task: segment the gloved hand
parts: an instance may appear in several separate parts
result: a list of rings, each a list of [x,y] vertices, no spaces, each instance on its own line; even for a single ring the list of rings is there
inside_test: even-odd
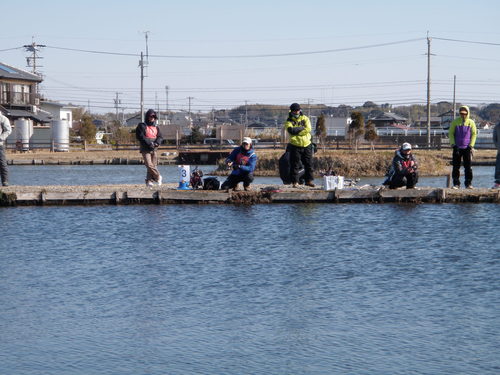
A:
[[[287,129],[288,133],[292,135],[296,135],[300,133],[303,129],[304,131],[304,127],[288,127]]]

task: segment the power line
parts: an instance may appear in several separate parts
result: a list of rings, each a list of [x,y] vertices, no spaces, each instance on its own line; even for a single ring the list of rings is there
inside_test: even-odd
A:
[[[21,49],[25,47],[15,47],[13,48],[9,48],[0,50],[0,52],[15,50]]]
[[[253,58],[276,57],[294,56],[303,55],[319,54],[339,52],[364,49],[381,47],[393,45],[403,44],[422,40],[426,38],[415,38],[406,40],[383,43],[368,45],[353,47],[323,50],[291,52],[286,53],[272,54],[237,55],[149,55],[150,57],[163,58],[199,59],[238,58]],[[123,53],[107,51],[88,50],[72,48],[52,46],[47,46],[47,48],[79,52],[110,55],[125,56],[132,56],[136,57],[140,55],[136,53]]]
[[[479,41],[472,41],[455,39],[443,38],[436,37],[432,37],[432,39],[447,41],[457,42],[464,43],[476,44],[489,45],[500,46],[500,43],[485,42]]]

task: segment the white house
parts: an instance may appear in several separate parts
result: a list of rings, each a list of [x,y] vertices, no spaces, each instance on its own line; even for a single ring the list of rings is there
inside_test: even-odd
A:
[[[72,110],[76,107],[69,106],[54,102],[41,101],[39,106],[39,110],[48,114],[52,117],[52,120],[66,120],[69,125],[69,128],[72,128],[73,117],[72,116]]]

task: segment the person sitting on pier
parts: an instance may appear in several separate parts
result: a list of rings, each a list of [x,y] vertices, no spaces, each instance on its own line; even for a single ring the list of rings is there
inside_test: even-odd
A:
[[[412,153],[412,147],[410,143],[405,142],[396,152],[385,181],[384,181],[383,185],[388,185],[390,189],[396,189],[404,186],[408,189],[413,189],[418,181],[418,164],[415,157]]]
[[[140,143],[140,153],[142,154],[147,171],[145,183],[147,187],[152,187],[155,181],[160,187],[162,183],[162,177],[159,172],[157,166],[158,162],[157,153],[156,151],[163,140],[161,133],[156,123],[157,115],[153,109],[149,109],[146,113],[144,122],[139,123],[136,128],[136,137]]]
[[[244,137],[241,145],[233,150],[226,160],[227,165],[233,168],[233,170],[221,187],[222,190],[231,190],[229,189],[237,190],[237,186],[239,182],[243,182],[244,191],[250,190],[250,185],[254,179],[253,173],[255,169],[257,160],[257,156],[254,151],[251,138],[247,137]]]

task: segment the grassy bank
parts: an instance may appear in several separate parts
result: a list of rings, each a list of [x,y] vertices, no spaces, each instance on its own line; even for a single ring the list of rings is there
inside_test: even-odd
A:
[[[338,174],[353,178],[367,176],[379,177],[384,175],[387,167],[392,159],[395,151],[358,151],[360,152],[337,150],[318,150],[314,157],[314,168],[317,173],[331,169]],[[7,160],[30,160],[37,159],[41,160],[86,161],[118,158],[131,159],[143,159],[137,150],[131,151],[99,151],[51,152],[47,151],[20,153],[7,152]],[[425,176],[448,175],[451,156],[451,150],[445,149],[440,151],[414,150],[415,155],[420,165],[420,175]],[[255,176],[278,176],[278,161],[284,150],[273,150],[257,149],[258,161]],[[473,160],[477,162],[486,161],[494,162],[496,155],[496,150],[476,150]],[[216,174],[226,175],[228,171],[222,162]],[[176,156],[172,153],[167,157],[162,155],[161,159],[174,160]]]
[[[356,153],[353,151],[324,151],[320,150],[314,156],[314,169],[317,174],[329,170],[333,170],[339,175],[347,176],[353,178],[366,176],[380,177],[385,175],[388,166],[391,162],[394,155],[394,151],[360,151]],[[438,151],[414,150],[414,154],[417,159],[421,176],[438,176],[447,175],[450,170],[451,150],[446,150]],[[260,176],[274,176],[279,175],[278,160],[284,151],[258,151],[258,161],[255,175]],[[497,152],[490,150],[476,151],[475,161],[482,161],[493,160]],[[217,173],[223,174],[227,174],[227,170],[222,162],[219,166]]]

